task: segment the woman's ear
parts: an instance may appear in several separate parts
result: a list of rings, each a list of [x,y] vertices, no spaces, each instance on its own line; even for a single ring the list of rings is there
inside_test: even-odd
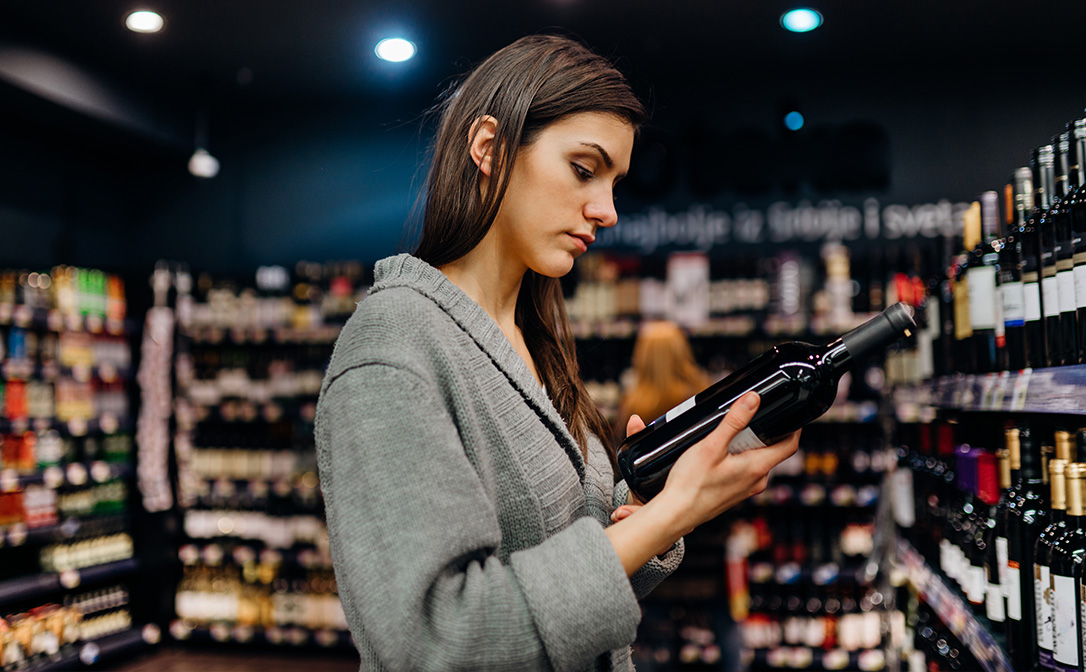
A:
[[[493,156],[496,145],[497,120],[492,115],[480,116],[472,125],[469,135],[469,150],[473,160],[483,175],[490,177],[492,172],[493,162]]]

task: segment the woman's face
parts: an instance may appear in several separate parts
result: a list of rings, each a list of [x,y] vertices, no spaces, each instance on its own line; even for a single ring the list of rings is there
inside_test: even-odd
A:
[[[634,138],[634,128],[625,120],[607,113],[589,112],[567,116],[545,128],[533,143],[520,149],[510,177],[510,183],[492,228],[502,256],[548,277],[559,277],[571,271],[574,260],[589,248],[600,227],[613,227],[617,221],[613,192],[615,185],[628,171]]]

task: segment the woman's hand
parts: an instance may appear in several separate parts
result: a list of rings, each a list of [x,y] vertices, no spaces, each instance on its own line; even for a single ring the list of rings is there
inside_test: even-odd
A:
[[[690,447],[673,465],[663,490],[655,499],[663,498],[675,511],[685,528],[694,528],[714,518],[753,495],[762,492],[767,487],[769,470],[796,452],[800,434],[798,430],[777,444],[736,454],[728,453],[729,442],[748,425],[760,403],[760,397],[755,392],[749,392],[734,403],[717,428],[702,440]]]
[[[648,503],[643,504],[631,495],[626,504],[617,508],[611,519],[617,521],[606,530],[627,572],[630,576],[653,556],[669,549],[681,536],[767,487],[769,470],[797,451],[799,431],[779,443],[734,455],[727,452],[730,441],[749,424],[761,401],[756,393],[748,392],[733,405],[716,429],[684,452],[672,467],[663,490]],[[628,433],[645,427],[640,418],[632,416],[627,427]]]

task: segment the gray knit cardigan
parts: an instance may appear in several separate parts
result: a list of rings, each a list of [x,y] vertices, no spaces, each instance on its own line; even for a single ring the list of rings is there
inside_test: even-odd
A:
[[[378,262],[375,285],[340,334],[321,390],[316,423],[317,455],[338,589],[364,670],[631,670],[630,648],[640,617],[638,601],[679,565],[684,551],[681,542],[628,579],[604,531],[613,508],[626,500],[628,488],[615,480],[603,446],[592,436],[586,460],[549,398],[494,321],[440,271],[408,254]]]

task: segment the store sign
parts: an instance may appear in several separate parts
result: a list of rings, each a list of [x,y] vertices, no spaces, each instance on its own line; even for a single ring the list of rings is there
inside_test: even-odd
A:
[[[662,249],[692,249],[707,251],[722,245],[770,243],[841,242],[864,240],[890,240],[939,237],[961,231],[965,212],[970,204],[945,201],[909,206],[893,204],[883,207],[872,197],[858,207],[843,204],[836,200],[821,201],[816,205],[803,201],[794,206],[785,202],[772,203],[765,211],[750,209],[740,203],[730,212],[697,205],[683,212],[671,213],[654,207],[642,213],[620,214],[618,226],[600,231],[594,247],[630,247],[647,254]]]

